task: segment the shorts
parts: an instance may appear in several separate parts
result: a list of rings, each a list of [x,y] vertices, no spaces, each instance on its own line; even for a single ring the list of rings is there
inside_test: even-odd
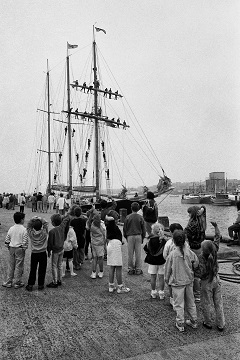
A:
[[[148,273],[152,275],[153,274],[155,274],[164,275],[165,267],[165,265],[164,264],[160,265],[153,265],[149,264],[148,271]]]
[[[71,251],[64,251],[63,256],[63,258],[68,259],[73,259],[73,250],[69,250]]]
[[[92,249],[92,253],[93,257],[103,257],[104,255],[104,245],[92,245],[94,244],[91,245]]]

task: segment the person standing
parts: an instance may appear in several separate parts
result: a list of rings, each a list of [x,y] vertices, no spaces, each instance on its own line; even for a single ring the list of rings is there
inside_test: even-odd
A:
[[[24,283],[22,281],[22,277],[24,268],[24,264],[25,252],[28,246],[28,236],[26,228],[23,226],[25,218],[25,214],[20,212],[16,212],[13,216],[15,225],[9,228],[5,241],[5,244],[9,250],[9,263],[8,276],[7,281],[2,284],[3,287],[11,288],[13,284],[13,280],[15,280],[14,288],[19,288],[24,286]]]
[[[198,257],[201,252],[201,244],[205,238],[206,222],[206,210],[205,206],[197,207],[199,206],[193,206],[188,208],[189,221],[185,229],[185,231],[190,248]],[[195,298],[195,302],[200,302],[200,279],[195,274],[193,289]]]
[[[26,203],[26,201],[25,197],[23,193],[22,192],[19,198],[20,212],[20,213],[24,213],[24,207]]]
[[[48,198],[47,194],[44,194],[42,198],[43,209],[43,213],[47,213],[48,203]]]
[[[62,285],[62,265],[64,249],[65,233],[65,229],[70,219],[68,215],[62,219],[60,214],[53,214],[51,217],[51,222],[54,228],[49,231],[48,243],[47,247],[48,257],[52,256],[51,257],[52,267],[52,275],[53,279],[52,282],[47,285],[48,288],[56,288]]]
[[[38,212],[42,212],[43,210],[42,198],[43,196],[41,192],[38,192],[37,197],[37,210]]]
[[[81,217],[82,211],[80,207],[76,207],[74,211],[75,218],[71,220],[70,224],[73,228],[76,234],[78,247],[77,249],[73,249],[73,265],[75,270],[80,270],[84,260],[85,239],[86,233],[86,220]]]
[[[56,205],[58,212],[60,215],[64,215],[65,213],[65,206],[66,202],[64,196],[63,198],[63,193],[60,193],[60,197],[58,199],[56,203]]]
[[[193,252],[190,249],[186,244],[184,231],[180,230],[174,230],[173,237],[175,248],[170,253],[166,260],[165,269],[165,275],[164,275],[166,284],[172,287],[174,305],[174,309],[176,312],[176,327],[182,333],[185,329],[185,323],[193,328],[197,328],[197,315],[196,306],[194,301],[193,288],[194,273],[193,269],[198,267],[199,261],[197,255]],[[185,311],[188,315],[189,319],[185,320]]]
[[[208,329],[212,329],[212,316],[211,305],[213,304],[215,308],[217,329],[220,331],[223,331],[225,326],[225,320],[223,308],[223,303],[221,291],[221,284],[220,279],[218,273],[219,268],[217,258],[217,254],[221,237],[219,229],[216,222],[210,222],[215,229],[214,241],[208,240],[204,240],[201,244],[201,253],[199,257],[199,266],[196,271],[201,279],[202,310],[204,319],[203,326]]]
[[[141,247],[146,233],[144,220],[142,216],[138,214],[140,207],[137,202],[133,202],[131,205],[132,214],[128,214],[124,222],[123,230],[123,234],[127,241],[128,247],[128,274],[131,275],[135,274],[139,275],[143,273],[141,267]],[[135,265],[133,259],[135,255]]]
[[[31,260],[29,277],[27,286],[25,290],[32,291],[34,285],[36,280],[36,276],[37,268],[38,266],[38,290],[44,290],[44,284],[47,266],[47,254],[48,228],[48,222],[40,217],[35,216],[27,223],[27,230],[29,238],[31,242]]]
[[[32,212],[36,212],[37,210],[37,194],[35,193],[34,192],[31,198],[32,210]]]
[[[55,197],[54,197],[53,193],[50,193],[50,195],[48,197],[49,210],[50,214],[53,210],[54,205],[55,201]]]
[[[143,207],[143,217],[145,222],[146,228],[146,230],[149,236],[151,233],[151,229],[153,224],[157,221],[158,217],[158,207],[156,202],[154,199],[154,193],[150,191],[148,191],[147,194],[147,199],[144,206]]]

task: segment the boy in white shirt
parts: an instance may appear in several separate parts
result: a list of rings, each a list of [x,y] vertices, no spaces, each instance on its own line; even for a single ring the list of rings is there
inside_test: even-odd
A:
[[[24,286],[24,283],[21,281],[24,268],[24,264],[25,252],[28,246],[28,236],[26,228],[23,225],[25,218],[25,214],[20,212],[16,212],[13,216],[15,225],[11,227],[8,231],[5,241],[5,245],[9,248],[9,265],[8,276],[7,281],[2,284],[2,286],[9,288],[13,286],[13,279],[15,278],[14,288],[19,288]]]

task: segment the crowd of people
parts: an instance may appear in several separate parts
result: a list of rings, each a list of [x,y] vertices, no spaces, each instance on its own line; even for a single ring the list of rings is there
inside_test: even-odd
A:
[[[66,215],[66,200],[61,193],[56,203],[57,211],[51,217],[52,230],[48,230],[48,222],[39,216],[33,216],[24,228],[25,215],[22,210],[24,199],[20,199],[20,211],[14,213],[13,218],[15,224],[9,229],[4,243],[9,248],[9,263],[8,276],[3,286],[7,288],[19,288],[24,286],[22,279],[24,265],[25,251],[30,241],[31,253],[30,269],[26,291],[32,291],[38,276],[38,290],[44,289],[47,264],[47,257],[51,257],[52,281],[45,286],[49,288],[57,288],[62,285],[62,280],[68,269],[71,276],[76,276],[76,271],[80,269],[87,258],[90,244],[92,259],[91,279],[102,278],[104,274],[104,259],[107,260],[109,279],[108,291],[111,293],[115,291],[119,294],[131,291],[124,283],[123,278],[122,244],[126,238],[128,253],[128,275],[142,275],[142,247],[146,255],[144,260],[148,265],[148,272],[150,276],[150,297],[154,299],[159,298],[162,302],[165,298],[165,287],[169,292],[169,301],[176,314],[176,328],[183,333],[186,325],[197,329],[198,323],[196,303],[202,302],[203,326],[208,329],[212,329],[211,308],[212,301],[215,308],[217,330],[223,331],[225,324],[221,291],[221,284],[218,273],[217,253],[221,236],[216,222],[210,222],[215,230],[214,240],[205,240],[206,220],[206,210],[204,206],[193,206],[188,208],[189,220],[184,230],[180,223],[170,223],[169,232],[165,231],[163,225],[158,222],[158,209],[153,193],[147,192],[147,199],[140,215],[140,206],[136,201],[131,204],[132,213],[127,216],[124,222],[122,232],[119,226],[119,215],[115,210],[115,204],[108,208],[106,200],[102,200],[100,212],[93,207],[86,214],[82,214],[81,206],[69,204]],[[32,203],[32,212],[44,212],[53,210],[53,199],[52,194],[45,198],[48,205],[44,207],[44,195],[40,193],[34,195],[36,201]],[[240,202],[237,207],[238,212],[240,208]]]

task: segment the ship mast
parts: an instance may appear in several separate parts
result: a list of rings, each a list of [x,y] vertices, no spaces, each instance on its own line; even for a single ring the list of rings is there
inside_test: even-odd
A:
[[[69,56],[67,53],[67,97],[68,115],[68,121],[67,125],[68,129],[68,159],[69,183],[69,194],[72,195],[72,164],[71,141],[71,111],[70,104],[71,106],[70,93],[70,84],[69,65]]]
[[[96,89],[97,89],[97,74],[96,53],[96,44],[95,39],[94,37],[93,44],[93,58],[94,86],[94,110],[95,118],[94,122],[95,126],[95,157],[96,155],[95,163],[95,167],[96,187],[96,199],[97,201],[100,197],[100,193],[99,172],[99,139],[98,118],[97,116],[98,112],[98,93]]]
[[[51,129],[50,124],[50,92],[49,77],[48,60],[47,61],[47,95],[48,113],[48,173],[49,177],[48,182],[48,191],[49,195],[51,191],[51,150],[50,133]]]

